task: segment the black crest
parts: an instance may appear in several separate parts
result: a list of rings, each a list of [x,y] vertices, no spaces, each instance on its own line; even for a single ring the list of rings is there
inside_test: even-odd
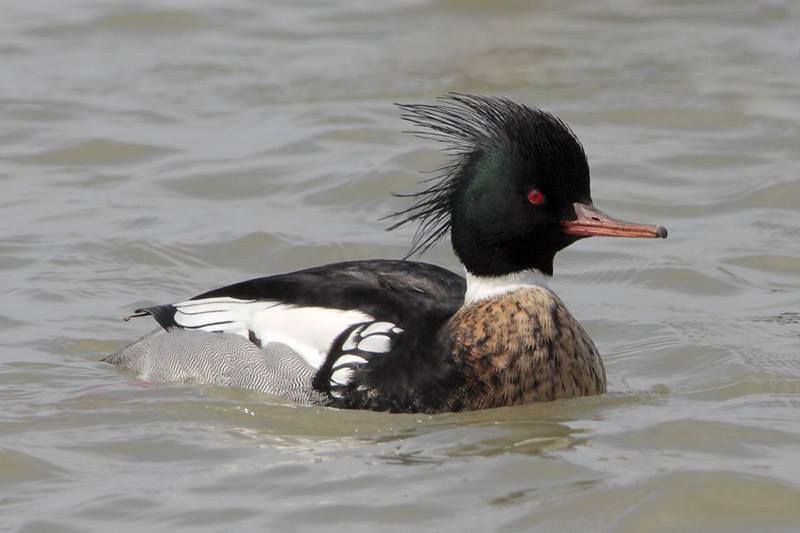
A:
[[[543,144],[557,145],[566,141],[576,146],[580,156],[585,161],[583,149],[576,137],[565,123],[550,113],[513,102],[505,98],[450,93],[439,98],[437,104],[396,104],[402,111],[402,117],[415,127],[406,132],[445,144],[445,152],[452,157],[448,163],[433,172],[433,176],[422,181],[427,187],[418,192],[407,194],[395,194],[395,196],[413,199],[413,205],[386,218],[400,219],[387,229],[392,230],[410,223],[419,223],[407,257],[423,253],[443,238],[450,230],[454,193],[467,177],[465,170],[470,162],[481,156],[486,150],[501,148],[513,155],[519,155],[526,151],[534,153],[541,150]]]

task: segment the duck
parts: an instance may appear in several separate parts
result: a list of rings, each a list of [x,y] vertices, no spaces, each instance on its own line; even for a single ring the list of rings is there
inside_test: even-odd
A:
[[[450,93],[427,104],[397,104],[414,135],[443,144],[450,160],[415,193],[397,195],[411,199],[408,207],[392,214],[391,230],[409,224],[418,226],[408,255],[403,258],[346,261],[248,280],[206,292],[180,302],[139,308],[125,319],[150,316],[160,327],[103,360],[149,381],[203,384],[250,389],[282,397],[300,404],[394,412],[437,413],[484,409],[603,394],[607,386],[605,367],[592,339],[549,286],[556,252],[587,237],[667,238],[667,230],[662,226],[625,222],[596,209],[591,198],[589,165],[583,146],[568,125],[552,113],[502,97]],[[465,270],[463,276],[442,267],[412,259],[449,236],[453,251]]]

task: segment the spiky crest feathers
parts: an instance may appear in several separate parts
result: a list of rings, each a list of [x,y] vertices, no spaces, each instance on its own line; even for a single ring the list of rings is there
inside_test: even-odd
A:
[[[532,139],[535,124],[546,124],[552,129],[562,131],[578,145],[581,155],[585,156],[578,140],[566,124],[555,116],[539,109],[519,104],[505,98],[451,93],[438,98],[438,104],[396,104],[402,111],[402,118],[414,126],[408,133],[445,144],[444,151],[451,156],[450,161],[433,172],[432,176],[422,181],[425,186],[421,191],[394,196],[412,199],[412,205],[385,218],[398,220],[387,229],[392,230],[411,223],[418,224],[407,258],[425,252],[446,236],[451,228],[451,217],[455,193],[467,178],[466,167],[485,151],[502,146],[512,150],[524,149],[526,145],[550,141],[546,139]]]

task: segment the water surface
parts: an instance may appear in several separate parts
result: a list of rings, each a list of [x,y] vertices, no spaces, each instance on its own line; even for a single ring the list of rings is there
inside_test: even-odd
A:
[[[690,2],[642,0],[502,2],[412,0],[324,2],[189,1],[128,3],[82,0],[65,5],[51,1],[3,2],[0,20],[0,294],[0,525],[14,531],[303,531],[315,528],[521,531],[799,530],[800,524],[800,78],[800,9],[791,1]],[[390,191],[413,191],[421,169],[433,169],[443,160],[430,144],[406,135],[393,102],[427,102],[449,90],[506,96],[556,112],[571,124],[589,153],[596,205],[623,218],[661,223],[671,230],[668,241],[588,240],[559,255],[553,286],[591,333],[605,358],[610,384],[606,396],[474,413],[429,416],[350,412],[304,407],[242,391],[175,385],[147,386],[97,360],[153,327],[147,320],[125,323],[120,318],[138,305],[175,301],[233,281],[344,259],[403,256],[413,229],[385,233],[379,218],[404,206]],[[460,269],[446,244],[427,254],[428,261]]]

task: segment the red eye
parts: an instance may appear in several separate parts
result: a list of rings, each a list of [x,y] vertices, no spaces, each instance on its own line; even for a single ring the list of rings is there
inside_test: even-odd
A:
[[[545,201],[545,195],[538,189],[534,188],[529,191],[527,195],[527,198],[530,204],[537,205],[542,205]]]

